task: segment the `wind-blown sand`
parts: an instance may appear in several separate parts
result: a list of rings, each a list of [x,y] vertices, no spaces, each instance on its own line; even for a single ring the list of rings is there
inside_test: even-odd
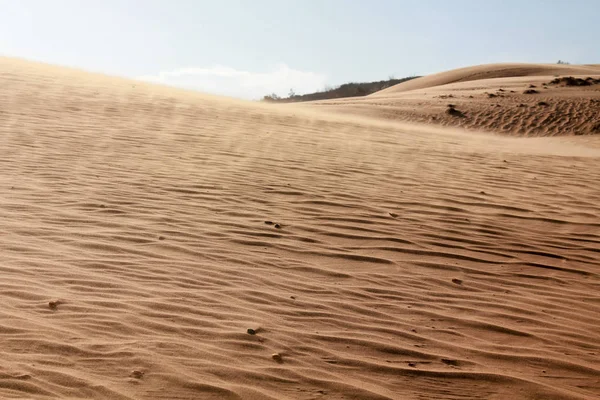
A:
[[[346,114],[399,121],[426,123],[432,125],[451,126],[516,136],[600,135],[600,65],[583,66],[532,64],[490,64],[454,70],[410,80],[365,97],[339,99],[307,103],[309,107]],[[590,78],[594,84],[576,87],[549,83],[557,78],[570,76],[582,79]],[[446,112],[450,103],[461,113],[451,115]]]
[[[597,136],[522,139],[411,125],[343,115],[325,115],[299,108],[245,103],[10,59],[0,59],[0,239],[0,398],[195,399],[591,399],[600,395],[600,150]]]

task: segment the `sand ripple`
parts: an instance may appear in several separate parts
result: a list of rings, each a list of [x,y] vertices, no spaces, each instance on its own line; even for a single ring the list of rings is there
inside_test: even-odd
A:
[[[398,399],[521,398],[586,399],[600,395],[600,190],[599,154],[580,152],[576,139],[558,145],[548,140],[518,140],[462,133],[439,133],[405,126],[312,115],[290,108],[269,108],[5,59],[1,61],[0,120],[2,143],[0,150],[0,274],[0,398],[214,399]]]

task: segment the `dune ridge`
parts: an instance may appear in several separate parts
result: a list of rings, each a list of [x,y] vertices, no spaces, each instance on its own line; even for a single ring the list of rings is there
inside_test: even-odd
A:
[[[2,131],[0,153],[0,245],[2,281],[0,285],[0,398],[188,399],[455,399],[459,398],[590,399],[600,395],[600,276],[600,193],[594,185],[600,178],[600,152],[594,137],[515,139],[340,115],[330,115],[301,108],[260,105],[8,59],[0,59],[0,124]]]
[[[422,89],[462,82],[490,79],[522,77],[535,77],[540,76],[547,77],[557,75],[600,75],[600,67],[597,65],[575,65],[553,64],[503,63],[497,64],[485,64],[461,68],[429,75],[405,82],[372,94],[373,97],[382,96],[414,90]]]
[[[414,79],[381,91],[364,98],[351,98],[307,103],[306,107],[349,115],[360,115],[371,118],[460,128],[512,136],[523,136],[527,137],[544,136],[600,135],[600,68],[593,66],[554,65],[534,64],[492,64],[459,69]],[[585,86],[570,86],[563,83],[553,83],[557,77],[586,80],[590,84]]]

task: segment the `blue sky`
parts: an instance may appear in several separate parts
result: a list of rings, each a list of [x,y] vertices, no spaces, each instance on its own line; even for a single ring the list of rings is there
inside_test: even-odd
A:
[[[432,73],[459,67],[492,62],[556,62],[559,58],[574,63],[600,63],[600,45],[599,0],[411,0],[215,0],[0,0],[0,54],[31,59],[115,75],[137,78],[219,94],[252,99],[274,92],[284,96],[292,87],[299,94],[350,81],[367,81]]]

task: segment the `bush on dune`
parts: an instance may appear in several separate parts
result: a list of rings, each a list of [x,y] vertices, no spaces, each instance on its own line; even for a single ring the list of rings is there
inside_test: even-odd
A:
[[[291,89],[288,97],[280,97],[274,94],[264,96],[262,100],[268,102],[274,102],[285,103],[311,101],[333,99],[351,97],[357,97],[366,96],[376,92],[398,84],[412,79],[417,78],[417,75],[400,79],[391,78],[387,80],[373,82],[355,83],[353,82],[344,84],[337,87],[327,87],[323,90],[318,92],[301,95],[297,95]]]

